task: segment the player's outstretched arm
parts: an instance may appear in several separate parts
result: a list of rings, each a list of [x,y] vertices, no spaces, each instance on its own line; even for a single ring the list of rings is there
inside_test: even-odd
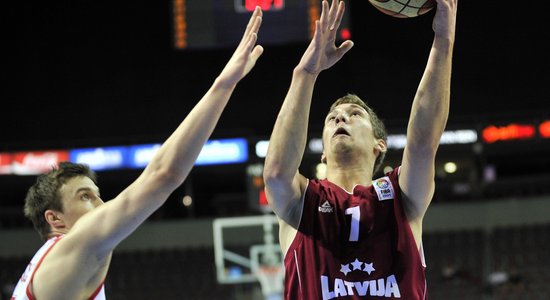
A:
[[[322,11],[320,20],[316,21],[316,30],[313,38],[297,66],[294,70],[290,87],[276,121],[270,140],[264,167],[264,176],[268,201],[277,216],[291,226],[297,228],[301,213],[302,206],[300,204],[301,197],[306,185],[306,179],[299,173],[298,169],[305,149],[310,108],[314,84],[320,72],[329,68],[341,59],[346,52],[354,45],[351,41],[346,41],[337,48],[335,44],[336,33],[345,10],[344,3],[337,0],[333,0],[330,9],[327,1],[322,1]]]
[[[252,68],[263,51],[262,46],[256,45],[257,35],[262,19],[262,11],[257,7],[252,16],[241,41],[234,53],[211,87],[183,121],[164,143],[138,179],[116,197],[81,217],[65,237],[52,249],[35,275],[33,289],[38,299],[76,299],[80,297],[79,292],[91,279],[107,265],[113,249],[159,207],[163,204],[171,193],[183,183],[193,166],[205,142],[211,134],[236,85]]]
[[[457,8],[457,0],[437,0],[437,8],[433,23],[435,35],[428,62],[413,102],[407,130],[407,143],[404,151],[399,183],[407,201],[405,206],[410,223],[415,223],[419,226],[433,195],[435,170],[434,163],[437,149],[448,118],[450,99],[452,56],[455,37],[455,28]]]

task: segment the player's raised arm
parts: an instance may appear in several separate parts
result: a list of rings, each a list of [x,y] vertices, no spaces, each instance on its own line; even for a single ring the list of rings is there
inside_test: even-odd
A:
[[[189,173],[205,142],[211,134],[236,85],[252,68],[263,51],[263,47],[256,45],[257,35],[262,19],[262,11],[257,7],[252,16],[241,41],[234,53],[211,87],[183,121],[164,143],[137,180],[124,190],[114,199],[86,213],[76,221],[72,227],[62,223],[64,219],[53,225],[56,232],[65,235],[45,258],[35,275],[32,289],[37,299],[80,299],[89,293],[82,293],[83,289],[99,276],[104,277],[108,267],[112,250],[158,208],[162,205],[173,191],[183,183]],[[85,197],[97,201],[99,196],[91,183],[91,193]],[[63,214],[57,216],[63,218]]]
[[[455,37],[455,28],[457,8],[457,0],[438,0],[433,25],[435,35],[428,62],[413,102],[407,130],[407,143],[404,151],[399,181],[402,190],[406,200],[405,207],[409,220],[413,226],[413,231],[417,240],[421,231],[421,221],[432,198],[434,190],[434,183],[435,169],[434,165],[436,152],[447,121],[449,111],[451,78],[452,56]]]
[[[320,20],[316,21],[316,30],[313,38],[297,66],[294,70],[290,87],[276,121],[270,140],[264,168],[264,175],[267,197],[270,205],[278,217],[294,228],[298,226],[301,210],[300,199],[306,185],[306,179],[299,173],[298,169],[302,159],[306,143],[309,115],[314,85],[320,72],[329,68],[341,59],[344,54],[354,45],[351,41],[346,41],[336,48],[335,42],[336,34],[344,13],[344,2],[334,0],[330,8],[327,1],[322,1],[322,11]]]

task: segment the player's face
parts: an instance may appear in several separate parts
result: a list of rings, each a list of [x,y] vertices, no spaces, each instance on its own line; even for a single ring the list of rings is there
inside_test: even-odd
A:
[[[81,216],[101,205],[104,203],[100,198],[99,189],[91,179],[85,176],[78,176],[70,179],[63,185],[61,187],[59,191],[61,196],[63,208],[63,213],[59,215],[63,220],[68,231]]]
[[[377,141],[374,136],[372,125],[370,121],[370,117],[367,111],[359,105],[348,103],[336,106],[326,117],[323,132],[323,136],[324,154],[326,159],[330,160],[332,155],[339,153],[357,153],[357,155],[369,155],[366,153],[372,153]]]

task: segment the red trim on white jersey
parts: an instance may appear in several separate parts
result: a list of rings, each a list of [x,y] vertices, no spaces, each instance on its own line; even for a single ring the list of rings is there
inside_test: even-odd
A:
[[[36,271],[41,264],[43,260],[56,243],[63,237],[61,236],[57,236],[51,239],[54,239],[52,243],[49,247],[44,253],[36,265],[33,270],[28,284],[27,285],[26,290],[26,294],[29,300],[35,300],[35,298],[32,294],[31,290],[30,289]]]
[[[31,285],[33,281],[36,270],[37,270],[46,256],[57,242],[65,235],[61,235],[49,239],[36,253],[29,264],[25,272],[21,277],[17,285],[14,290],[11,300],[37,300],[34,296],[31,291]],[[106,299],[104,291],[104,280],[101,283],[93,293],[88,299],[91,300],[102,300]],[[28,272],[30,272],[30,277],[28,276]],[[27,277],[29,279],[27,282]]]

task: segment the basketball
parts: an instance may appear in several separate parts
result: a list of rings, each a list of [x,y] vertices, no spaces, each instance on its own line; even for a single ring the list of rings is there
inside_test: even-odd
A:
[[[384,13],[391,16],[401,18],[409,18],[418,16],[426,13],[436,6],[436,0],[368,0],[372,5],[379,10]]]

